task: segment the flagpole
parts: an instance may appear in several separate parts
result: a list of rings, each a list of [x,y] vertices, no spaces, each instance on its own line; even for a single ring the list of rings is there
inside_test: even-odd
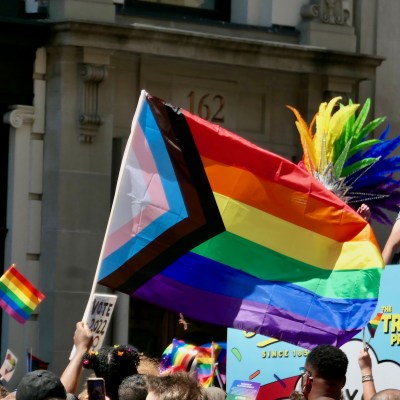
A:
[[[141,92],[131,126],[131,133],[129,136],[125,149],[121,164],[121,168],[119,173],[116,187],[115,191],[115,195],[118,194],[119,188],[121,184],[122,168],[125,165],[129,150],[133,137],[132,132],[134,131],[134,127],[137,125],[140,114],[147,95],[147,91],[143,90]],[[82,320],[84,322],[86,322],[90,314],[90,307],[92,303],[95,292],[100,271],[101,265],[103,258],[105,244],[105,240],[103,240],[99,258],[91,290],[87,304],[84,313]],[[110,222],[112,219],[115,209],[115,200],[113,202],[105,233],[104,238],[106,238],[110,227]],[[71,360],[74,356],[76,349],[74,345],[69,358]]]
[[[225,389],[224,388],[220,374],[218,366],[218,363],[216,363],[216,369],[215,373],[219,384],[221,389]]]
[[[365,326],[362,331],[363,348],[365,350],[367,350],[367,347],[365,337]]]
[[[212,340],[211,345],[211,358],[212,360],[211,365],[211,369],[210,374],[213,375],[215,361],[214,358],[214,343]],[[214,386],[214,379],[212,379],[211,386]]]

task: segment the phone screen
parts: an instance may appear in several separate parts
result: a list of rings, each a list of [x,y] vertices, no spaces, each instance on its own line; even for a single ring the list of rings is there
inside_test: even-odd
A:
[[[88,378],[87,381],[88,399],[91,400],[105,400],[105,382],[103,378]]]

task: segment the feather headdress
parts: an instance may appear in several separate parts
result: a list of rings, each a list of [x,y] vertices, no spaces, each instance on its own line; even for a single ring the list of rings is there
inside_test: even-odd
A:
[[[357,116],[359,105],[351,102],[347,105],[340,104],[341,97],[335,97],[327,103],[321,103],[318,111],[309,126],[295,108],[288,106],[294,113],[297,119],[296,125],[299,132],[304,154],[302,162],[307,170],[326,187],[347,203],[356,207],[362,203],[366,203],[370,208],[372,218],[381,223],[392,223],[386,212],[391,211],[397,211],[400,204],[400,194],[398,181],[394,178],[394,174],[400,170],[400,156],[389,157],[400,144],[400,136],[393,139],[387,139],[389,125],[378,139],[371,137],[372,132],[386,120],[384,116],[365,123],[370,109],[370,99],[367,99]]]

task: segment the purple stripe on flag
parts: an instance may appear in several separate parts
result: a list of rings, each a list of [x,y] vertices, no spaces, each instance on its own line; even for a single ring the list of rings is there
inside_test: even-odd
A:
[[[133,296],[155,304],[162,304],[166,308],[186,314],[190,311],[191,318],[211,323],[218,321],[219,325],[250,331],[269,336],[291,343],[296,343],[305,348],[311,348],[318,344],[329,343],[339,346],[347,341],[359,332],[359,330],[353,330],[346,333],[315,320],[310,316],[305,317],[286,310],[264,304],[203,291],[180,283],[159,274],[133,293]],[[284,323],[287,332],[282,332],[281,327]],[[191,300],[187,301],[190,295]],[[218,282],[214,283],[218,287]]]
[[[4,298],[0,298],[0,307],[5,311],[12,317],[22,324],[24,324],[25,323],[27,319],[20,315],[21,314],[10,305],[6,302]],[[22,311],[20,308],[19,311]]]

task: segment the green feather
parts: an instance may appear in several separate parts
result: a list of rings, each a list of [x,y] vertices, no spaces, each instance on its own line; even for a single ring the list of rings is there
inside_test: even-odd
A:
[[[348,158],[349,158],[358,152],[362,150],[366,149],[366,148],[379,143],[382,143],[382,140],[376,139],[371,139],[369,140],[363,141],[355,146],[352,147],[348,154]]]
[[[353,138],[350,138],[339,157],[338,156],[337,160],[334,165],[335,173],[337,178],[341,177],[342,175],[343,168],[344,164],[348,157],[348,152],[351,145],[352,139]]]
[[[359,132],[363,125],[366,119],[370,109],[370,98],[367,98],[360,112],[359,113],[357,118],[354,123],[352,127],[352,136],[356,135]]]
[[[357,144],[361,142],[361,140],[374,130],[381,124],[385,121],[386,117],[380,117],[370,122],[362,129],[355,135],[355,139],[354,140]]]
[[[342,177],[346,177],[353,174],[358,171],[371,165],[375,163],[379,160],[379,157],[375,158],[368,158],[361,160],[358,161],[344,168],[343,167]]]

